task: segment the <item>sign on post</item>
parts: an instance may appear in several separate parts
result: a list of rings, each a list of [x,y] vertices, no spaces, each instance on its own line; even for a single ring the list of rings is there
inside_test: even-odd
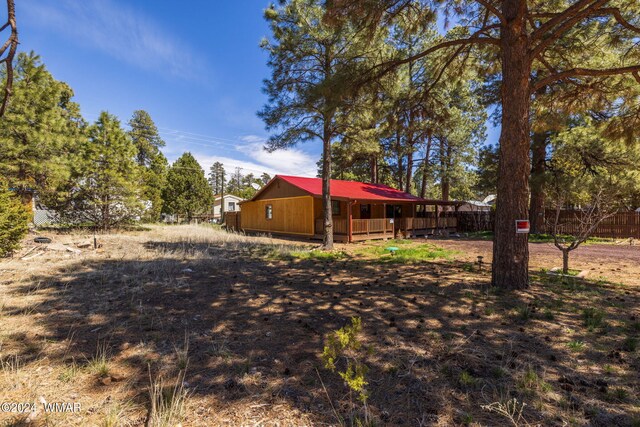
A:
[[[529,233],[530,229],[530,225],[529,220],[516,220],[516,233],[520,234],[521,233]]]

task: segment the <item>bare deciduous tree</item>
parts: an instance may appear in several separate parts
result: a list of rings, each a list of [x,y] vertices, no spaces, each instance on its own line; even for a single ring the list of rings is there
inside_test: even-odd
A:
[[[555,212],[549,228],[554,241],[554,245],[562,252],[563,258],[563,274],[568,274],[569,270],[569,256],[570,252],[576,249],[589,238],[603,221],[615,215],[619,210],[618,205],[612,204],[608,197],[605,197],[605,189],[600,189],[597,193],[592,196],[591,204],[584,209],[576,210],[564,210],[565,215],[562,215],[565,199],[561,197],[554,200]]]

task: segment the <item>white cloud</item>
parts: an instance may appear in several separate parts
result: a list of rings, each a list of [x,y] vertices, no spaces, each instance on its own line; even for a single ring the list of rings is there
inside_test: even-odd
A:
[[[172,75],[192,80],[196,78],[197,70],[201,68],[188,48],[170,35],[167,29],[161,27],[126,5],[109,0],[61,0],[57,1],[37,0],[26,0],[20,11],[29,21],[63,34],[80,44],[100,50],[120,60],[144,69],[157,70]]]
[[[270,152],[265,149],[266,139],[255,135],[248,135],[240,138],[248,144],[238,146],[237,149],[258,163],[280,171],[283,174],[303,176],[316,176],[317,170],[316,160],[300,149],[293,148],[277,150]]]

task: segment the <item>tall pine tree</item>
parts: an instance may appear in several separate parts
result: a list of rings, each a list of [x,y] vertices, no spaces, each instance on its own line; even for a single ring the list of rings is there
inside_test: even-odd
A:
[[[135,161],[136,149],[127,133],[122,128],[119,120],[114,116],[106,112],[102,112],[96,122],[88,128],[88,137],[81,143],[73,160],[72,178],[68,186],[68,196],[65,204],[61,208],[63,216],[78,222],[90,222],[105,231],[122,224],[137,220],[143,212],[141,180],[141,169]]]
[[[14,189],[21,195],[36,191],[44,198],[58,186],[69,178],[70,163],[69,158],[82,138],[86,124],[80,115],[78,104],[72,101],[73,92],[67,84],[54,79],[41,62],[39,56],[32,52],[19,54],[15,68],[15,78],[12,97],[4,117],[0,121],[0,174],[7,179],[10,187]]]
[[[156,221],[160,218],[160,214],[162,209],[162,191],[165,186],[168,163],[165,157],[160,150],[166,144],[160,136],[156,126],[148,113],[143,110],[136,110],[129,122],[130,129],[128,133],[136,149],[136,153],[135,157],[138,164],[142,169],[142,197],[148,205],[143,218],[148,221]]]
[[[272,72],[270,78],[265,81],[264,91],[268,94],[268,103],[259,113],[268,130],[275,132],[267,142],[270,149],[285,148],[301,142],[314,140],[321,141],[323,154],[322,179],[323,219],[324,224],[323,249],[333,249],[333,228],[330,189],[331,167],[331,144],[344,129],[339,118],[347,113],[350,103],[345,95],[350,92],[351,85],[356,69],[351,65],[365,61],[368,55],[378,55],[378,50],[370,42],[354,36],[356,32],[351,25],[328,26],[324,21],[324,2],[320,0],[291,0],[278,7],[272,6],[265,11],[265,16],[270,25],[272,37],[263,41],[262,46],[270,54],[268,63]]]
[[[213,192],[207,180],[203,169],[191,153],[186,152],[171,165],[168,172],[166,185],[163,192],[163,201],[164,199],[163,212],[170,214],[174,214],[185,215],[190,222],[193,216],[211,209],[213,202]]]
[[[640,53],[635,49],[640,32],[640,5],[636,2],[621,2],[570,0],[547,2],[536,0],[437,0],[415,1],[379,0],[332,0],[327,2],[329,12],[325,20],[343,26],[345,20],[357,24],[369,36],[403,21],[422,23],[435,22],[442,12],[446,20],[458,23],[444,37],[419,52],[375,65],[363,80],[370,81],[416,59],[439,54],[437,64],[444,70],[452,64],[455,58],[473,58],[484,74],[495,76],[500,95],[501,128],[492,276],[493,285],[502,288],[521,289],[528,286],[528,241],[526,235],[516,234],[514,228],[515,220],[528,217],[530,161],[531,105],[533,95],[545,88],[552,90],[569,85],[576,90],[568,100],[606,93],[619,84],[628,85],[640,79]],[[424,26],[417,24],[412,29],[418,33],[424,31]],[[426,90],[440,82],[437,73],[434,82]],[[613,60],[602,62],[603,56]],[[602,54],[593,55],[595,49]]]

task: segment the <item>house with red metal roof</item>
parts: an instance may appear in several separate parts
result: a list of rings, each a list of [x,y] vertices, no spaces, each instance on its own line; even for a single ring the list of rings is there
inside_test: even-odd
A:
[[[390,238],[400,233],[406,237],[431,234],[439,230],[456,231],[456,218],[452,213],[461,202],[424,199],[385,185],[351,181],[331,180],[330,187],[334,240],[348,242],[380,238]],[[241,203],[241,212],[227,218],[228,226],[249,232],[253,232],[288,235],[312,238],[322,238],[324,229],[322,195],[322,179],[277,175],[253,196],[253,198]]]

